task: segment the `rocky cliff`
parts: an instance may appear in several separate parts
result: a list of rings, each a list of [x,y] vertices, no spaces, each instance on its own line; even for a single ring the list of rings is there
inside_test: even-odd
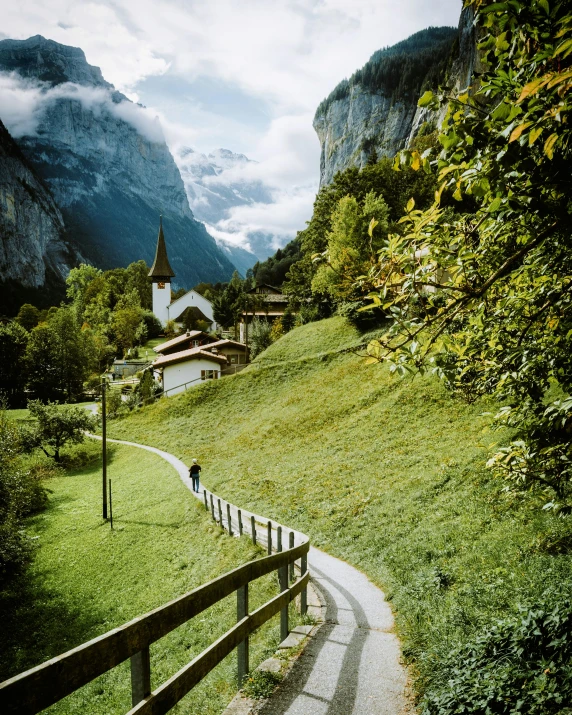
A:
[[[349,79],[342,81],[319,106],[314,119],[314,126],[321,144],[320,180],[322,185],[330,183],[336,173],[351,166],[363,167],[372,156],[392,156],[408,145],[419,132],[438,126],[443,115],[416,107],[418,99],[426,89],[435,88],[444,82],[456,89],[467,86],[472,76],[477,58],[472,11],[465,9],[461,15],[459,28],[429,28],[392,47],[377,51],[365,66]]]
[[[45,184],[39,179],[2,123],[0,122],[0,301],[3,311],[9,312],[23,302],[25,296],[33,296],[36,303],[41,304],[63,297],[63,284],[69,269],[81,261],[81,255],[66,241],[63,218],[53,198]]]
[[[170,261],[176,273],[175,283],[189,287],[202,280],[217,281],[229,278],[235,267],[218,247],[203,225],[194,219],[180,174],[164,140],[159,122],[142,107],[131,102],[104,80],[99,69],[88,64],[83,51],[36,36],[24,41],[5,40],[0,42],[0,71],[16,73],[23,83],[21,91],[34,89],[36,126],[18,137],[19,146],[40,177],[46,182],[59,206],[69,235],[89,260],[103,269],[126,264],[142,258],[151,264],[154,253],[159,213],[163,214]]]

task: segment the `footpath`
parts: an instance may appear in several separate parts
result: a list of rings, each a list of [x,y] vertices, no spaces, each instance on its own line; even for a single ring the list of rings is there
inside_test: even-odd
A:
[[[306,647],[271,698],[255,711],[264,715],[413,715],[415,710],[407,692],[407,674],[401,662],[400,644],[395,633],[392,613],[383,593],[361,572],[348,564],[312,547],[309,556],[310,578],[325,604],[325,621],[310,639]],[[204,497],[202,485],[199,493],[192,492],[187,465],[173,455],[153,447],[121,440],[108,441],[148,450],[160,456],[172,465],[191,492],[202,501]],[[267,545],[267,536],[264,529],[257,532],[257,542]],[[231,519],[238,518],[233,509]]]

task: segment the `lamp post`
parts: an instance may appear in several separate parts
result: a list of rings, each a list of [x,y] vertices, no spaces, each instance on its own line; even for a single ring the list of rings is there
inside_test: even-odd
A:
[[[103,508],[103,519],[107,521],[107,461],[106,438],[106,379],[105,376],[102,378],[101,389],[102,421],[102,486]]]

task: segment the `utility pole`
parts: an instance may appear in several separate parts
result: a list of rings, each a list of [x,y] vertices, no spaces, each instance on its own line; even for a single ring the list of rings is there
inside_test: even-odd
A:
[[[103,376],[101,386],[102,425],[102,486],[103,508],[103,519],[107,521],[107,461],[106,438],[106,378]]]

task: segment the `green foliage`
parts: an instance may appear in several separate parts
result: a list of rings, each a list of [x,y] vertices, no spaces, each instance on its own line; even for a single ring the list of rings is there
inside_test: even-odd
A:
[[[504,406],[497,414],[497,421],[519,430],[513,446],[497,455],[490,463],[512,488],[534,489],[544,496],[545,506],[566,511],[572,506],[572,483],[568,466],[572,457],[569,425],[572,418],[572,315],[570,226],[572,206],[568,173],[572,147],[569,118],[571,106],[572,58],[567,52],[572,20],[568,3],[488,2],[468,2],[475,7],[481,35],[480,50],[484,70],[472,92],[453,97],[428,93],[420,101],[430,107],[449,102],[440,137],[441,150],[437,158],[406,151],[395,164],[435,171],[439,185],[434,204],[428,209],[410,204],[401,222],[404,232],[390,235],[369,278],[376,283],[372,304],[390,313],[396,321],[385,335],[369,347],[373,359],[388,360],[398,372],[434,368],[453,389],[470,398],[493,393]],[[565,398],[551,403],[547,391],[555,382]],[[447,196],[460,203],[455,214],[443,204]]]
[[[253,359],[267,348],[272,342],[272,324],[267,320],[255,318],[248,326],[249,338],[249,348],[251,359]]]
[[[114,341],[125,356],[128,350],[138,344],[142,344],[147,339],[147,331],[144,319],[144,313],[140,305],[139,295],[135,290],[131,290],[119,299],[113,312],[111,325],[114,337]]]
[[[306,229],[299,232],[296,240],[300,246],[301,258],[290,267],[283,290],[291,295],[291,301],[299,307],[306,304],[305,312],[314,314],[316,319],[328,316],[332,310],[332,299],[329,294],[313,290],[312,283],[320,264],[314,260],[317,254],[322,255],[327,250],[329,237],[333,229],[332,218],[341,200],[348,196],[352,197],[362,208],[368,195],[379,197],[387,206],[387,218],[391,232],[400,229],[398,222],[410,197],[414,196],[420,206],[429,206],[434,194],[435,180],[432,176],[409,169],[397,173],[392,170],[392,162],[388,159],[382,159],[378,163],[364,167],[361,171],[354,167],[338,173],[331,184],[321,188],[314,203],[313,215]],[[369,237],[364,229],[360,253],[367,252]],[[306,305],[311,300],[311,306]]]
[[[283,678],[281,674],[270,671],[260,670],[256,670],[249,674],[243,686],[242,690],[246,696],[255,699],[262,699],[270,697]]]
[[[329,295],[334,301],[351,300],[355,295],[354,283],[375,264],[377,252],[381,245],[382,239],[387,232],[389,211],[384,199],[370,192],[365,196],[362,206],[352,195],[341,198],[331,216],[332,227],[327,237],[328,241],[326,249],[322,255],[322,260],[312,281],[312,293]]]
[[[142,405],[150,404],[153,401],[155,392],[155,386],[152,371],[153,370],[149,369],[144,371],[138,386],[138,392]]]
[[[26,373],[25,356],[29,338],[27,330],[14,321],[0,324],[0,363],[3,367],[0,371],[0,390],[10,402],[17,403],[22,400],[27,376]]]
[[[333,102],[348,97],[352,87],[358,84],[373,92],[378,92],[390,97],[393,102],[419,95],[427,87],[436,88],[445,77],[452,58],[452,48],[458,35],[454,27],[431,27],[413,35],[396,45],[376,51],[362,68],[354,73],[349,80],[343,80],[326,99],[321,102],[316,112],[317,116],[325,113]]]
[[[81,395],[84,382],[95,367],[97,356],[96,345],[90,330],[82,330],[72,306],[63,306],[49,311],[47,322],[41,323],[32,330],[26,348],[25,359],[28,387],[41,399],[64,399],[71,401]]]
[[[163,326],[159,320],[152,311],[148,310],[144,310],[142,314],[142,319],[144,323],[145,327],[145,331],[148,339],[153,339],[158,337],[162,334],[163,330]]]
[[[493,713],[508,715],[516,712],[528,715],[570,715],[572,710],[572,604],[569,597],[548,592],[540,603],[528,608],[520,607],[519,614],[497,621],[483,630],[472,642],[452,651],[439,666],[432,680],[439,682],[439,687],[421,702],[421,715],[445,715]]]
[[[21,307],[15,319],[16,322],[29,332],[40,322],[40,313],[39,309],[28,303],[24,303]]]
[[[281,287],[292,264],[299,260],[301,256],[300,245],[300,241],[296,238],[291,241],[282,249],[278,249],[274,255],[261,262],[257,262],[252,268],[254,280],[257,285],[267,284],[277,287]]]
[[[59,405],[49,402],[45,405],[38,400],[28,402],[28,409],[35,422],[31,424],[25,435],[25,441],[28,448],[38,447],[49,457],[59,463],[61,456],[61,449],[67,444],[78,444],[84,441],[86,431],[95,429],[96,421],[92,414],[82,407],[69,405]],[[48,449],[54,450],[52,454]]]
[[[4,588],[29,563],[31,555],[30,544],[23,530],[22,518],[43,508],[46,502],[46,493],[39,483],[22,463],[21,457],[22,447],[22,437],[20,429],[15,422],[9,419],[5,404],[3,401],[0,405],[0,588]]]

